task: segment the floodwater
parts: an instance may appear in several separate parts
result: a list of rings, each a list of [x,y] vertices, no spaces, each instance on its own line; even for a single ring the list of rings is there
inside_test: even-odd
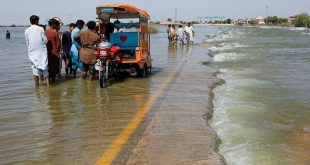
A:
[[[302,28],[253,27],[245,27],[227,29],[215,37],[206,41],[211,45],[209,54],[215,57],[212,66],[218,68],[221,72],[220,77],[224,79],[226,83],[216,88],[214,92],[215,96],[214,103],[215,105],[213,118],[210,125],[215,129],[222,141],[220,148],[220,152],[225,158],[228,164],[235,165],[274,165],[291,164],[297,165],[310,164],[310,67],[310,33]]]
[[[33,78],[27,54],[27,49],[25,44],[24,33],[25,28],[10,28],[11,39],[7,40],[3,38],[0,39],[0,76],[1,74],[0,84],[0,164],[94,164],[113,140],[132,118],[145,101],[154,93],[163,82],[169,73],[173,72],[178,64],[183,63],[186,58],[186,65],[199,65],[203,70],[208,68],[200,63],[211,58],[207,56],[205,47],[199,44],[193,46],[175,47],[168,46],[165,27],[160,29],[161,33],[152,35],[153,74],[147,78],[135,78],[111,79],[107,89],[100,89],[98,80],[90,82],[82,80],[80,77],[73,79],[63,77],[55,83],[48,89],[43,82],[39,88],[34,88]],[[204,41],[206,33],[213,34],[218,33],[218,28],[214,28],[198,27],[196,33],[196,40],[198,43]],[[1,35],[7,28],[0,28]],[[197,55],[195,59],[190,59],[193,54]],[[190,97],[191,93],[182,93]]]
[[[39,88],[34,88],[33,80],[24,37],[24,28],[10,28],[11,40],[5,40],[6,28],[0,28],[0,51],[0,164],[94,164],[119,133],[133,117],[146,100],[153,96],[161,85],[170,74],[176,72],[179,81],[186,77],[187,85],[169,87],[169,96],[173,96],[174,92],[179,96],[185,95],[189,99],[158,100],[168,102],[170,106],[191,105],[185,101],[196,99],[193,105],[205,108],[207,104],[196,98],[198,93],[190,93],[191,89],[204,89],[207,84],[194,82],[190,83],[190,76],[183,76],[183,72],[189,75],[195,75],[194,79],[201,78],[198,82],[210,79],[205,73],[211,70],[215,72],[220,71],[219,77],[225,80],[225,84],[214,88],[214,109],[213,118],[209,121],[210,125],[217,133],[222,142],[219,148],[219,153],[223,155],[227,163],[233,165],[251,165],[310,164],[310,101],[310,75],[310,53],[310,32],[302,29],[289,28],[251,27],[218,27],[194,26],[196,34],[194,46],[174,47],[168,46],[166,28],[161,26],[160,33],[151,36],[151,44],[153,60],[153,74],[147,78],[136,78],[110,79],[108,89],[101,89],[97,80],[90,82],[78,79],[68,79],[64,77],[47,89],[43,82]],[[187,66],[181,71],[175,71],[180,64]],[[146,116],[152,118],[152,112]]]

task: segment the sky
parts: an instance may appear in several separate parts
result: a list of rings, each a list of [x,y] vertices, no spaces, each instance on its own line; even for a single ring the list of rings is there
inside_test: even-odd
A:
[[[286,17],[304,12],[310,14],[310,0],[111,0],[107,1],[103,0],[0,0],[0,25],[9,25],[13,24],[22,25],[29,25],[29,17],[34,14],[40,16],[40,24],[46,24],[47,20],[55,16],[59,16],[66,25],[79,19],[83,19],[85,21],[93,20],[96,18],[95,7],[100,4],[107,3],[123,3],[135,5],[137,7],[149,12],[153,21],[165,21],[169,18],[175,19],[176,15],[178,20],[186,21],[193,20],[198,20],[198,17],[213,17],[218,16],[235,19],[240,18],[253,18],[257,16],[261,16],[265,17],[267,14],[270,16]]]

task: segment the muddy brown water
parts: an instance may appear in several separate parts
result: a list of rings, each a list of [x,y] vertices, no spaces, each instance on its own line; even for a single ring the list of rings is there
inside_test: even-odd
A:
[[[63,77],[59,79],[48,89],[43,82],[39,88],[34,88],[30,66],[27,55],[27,51],[23,36],[24,28],[18,28],[14,30],[10,30],[15,33],[10,40],[1,40],[0,72],[1,76],[0,83],[0,164],[93,164],[102,154],[121,130],[125,127],[145,101],[155,92],[171,72],[175,72],[175,67],[180,64],[195,66],[193,70],[188,70],[188,72],[197,72],[202,79],[205,76],[201,70],[210,69],[206,66],[201,64],[201,62],[210,60],[206,50],[202,45],[198,44],[191,46],[168,46],[165,29],[161,29],[162,33],[152,35],[152,40],[153,72],[148,78],[125,78],[109,79],[109,84],[107,89],[100,89],[98,80],[90,82],[82,80],[80,77],[73,79]],[[197,42],[199,43],[204,37],[205,31],[202,27],[201,32],[197,31]],[[178,91],[179,94],[186,95],[191,98],[191,93]],[[189,83],[188,88],[192,88]],[[164,99],[163,96],[158,99]],[[9,49],[13,47],[17,49]]]

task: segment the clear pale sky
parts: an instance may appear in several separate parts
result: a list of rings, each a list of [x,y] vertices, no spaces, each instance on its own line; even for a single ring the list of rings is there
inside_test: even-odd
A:
[[[286,17],[304,12],[310,13],[310,0],[108,0],[110,1],[102,0],[0,0],[0,25],[23,24],[29,24],[29,17],[34,14],[40,16],[40,23],[45,24],[46,20],[54,16],[60,16],[66,24],[70,22],[74,22],[78,19],[82,19],[86,21],[95,19],[96,16],[95,11],[96,6],[103,3],[126,3],[134,5],[139,8],[147,10],[151,15],[153,21],[164,21],[168,18],[174,19],[175,15],[175,8],[177,8],[177,20],[182,20],[186,21],[191,20],[197,20],[197,17],[206,16],[223,16],[227,18],[252,18],[258,16],[266,16],[267,12],[266,6],[269,6],[268,15],[271,16],[275,15],[282,17]]]

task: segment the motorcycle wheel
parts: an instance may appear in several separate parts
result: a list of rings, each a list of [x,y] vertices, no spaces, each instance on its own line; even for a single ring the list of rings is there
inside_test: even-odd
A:
[[[107,87],[107,79],[105,75],[104,71],[100,71],[99,73],[99,77],[100,87],[103,88]]]

